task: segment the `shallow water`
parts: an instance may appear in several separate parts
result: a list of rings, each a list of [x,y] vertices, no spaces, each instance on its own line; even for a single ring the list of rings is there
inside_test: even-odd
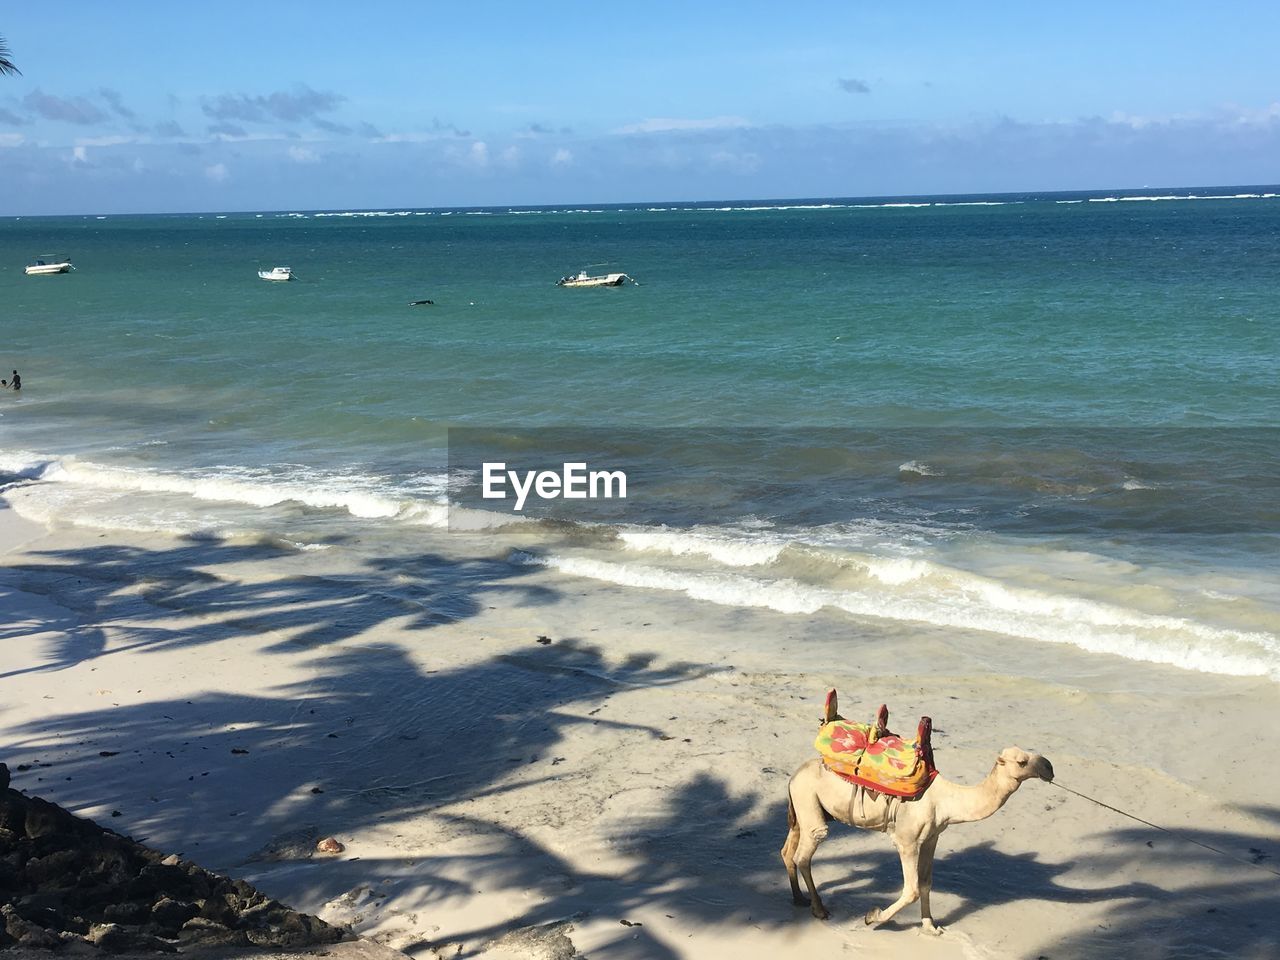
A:
[[[644,481],[628,500],[596,514],[559,500],[542,513],[578,522],[494,531],[509,517],[465,492],[453,526],[480,527],[518,563],[543,564],[605,581],[682,591],[712,602],[802,613],[828,606],[858,617],[979,629],[1202,670],[1280,677],[1280,485],[1275,438],[1280,422],[1280,316],[1272,291],[1280,256],[1280,200],[1267,188],[1171,191],[1146,201],[1128,193],[877,200],[481,211],[399,211],[10,219],[0,223],[0,291],[6,305],[0,364],[22,370],[23,394],[0,394],[0,470],[29,481],[7,495],[21,513],[43,521],[92,527],[274,536],[303,547],[359,551],[369,540],[406,545],[449,528],[448,474],[451,428],[486,428],[492,449],[538,461],[569,449],[628,468]],[[580,268],[628,272],[640,286],[568,291],[553,281]],[[73,275],[28,279],[20,265],[38,252],[66,253],[78,266]],[[294,267],[296,283],[266,284],[254,272],[281,262]],[[550,428],[572,428],[572,444],[552,442]]]

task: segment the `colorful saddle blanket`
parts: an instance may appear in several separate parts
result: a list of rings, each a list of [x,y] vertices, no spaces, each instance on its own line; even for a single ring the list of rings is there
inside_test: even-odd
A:
[[[814,743],[827,769],[849,781],[880,793],[914,800],[922,795],[937,774],[930,744],[931,718],[922,717],[915,739],[904,738],[887,730],[888,712],[885,706],[880,707],[875,723],[867,724],[848,721],[837,715],[835,708],[835,690],[828,694],[825,720]]]

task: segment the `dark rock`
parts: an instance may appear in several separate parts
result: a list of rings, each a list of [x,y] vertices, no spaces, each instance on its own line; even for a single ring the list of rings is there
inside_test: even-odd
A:
[[[159,893],[159,887],[154,877],[140,875],[132,878],[126,884],[124,894],[129,901],[153,901]]]
[[[267,900],[263,902],[253,905],[242,911],[240,918],[241,923],[245,928],[256,927],[266,927],[279,924],[285,920],[289,911],[278,902],[274,900]]]
[[[85,939],[107,952],[118,953],[136,951],[159,952],[176,952],[176,947],[157,937],[135,930],[131,930],[116,924],[94,924]]]
[[[14,911],[23,919],[44,928],[55,930],[65,929],[65,917],[57,907],[52,905],[36,905],[20,902],[13,905]]]
[[[11,881],[10,877],[16,879],[20,874],[24,858],[20,850],[10,850],[0,856],[0,890],[5,889]],[[4,848],[0,844],[0,849]]]
[[[249,946],[249,941],[244,931],[231,929],[225,924],[203,917],[189,919],[182,927],[179,938],[184,947],[199,945],[207,947],[220,946]]]
[[[21,917],[12,905],[7,903],[0,906],[0,923],[8,935],[15,939],[26,929],[28,922]]]
[[[319,919],[306,915],[289,911],[279,925],[264,929],[251,929],[246,931],[249,941],[257,946],[270,947],[297,947],[318,943],[335,942],[343,938],[343,933],[340,929],[331,927]]]
[[[220,924],[229,925],[235,922],[236,912],[225,900],[219,897],[210,897],[199,902],[200,910],[199,917]]]
[[[27,948],[50,949],[57,949],[63,947],[64,941],[57,933],[32,924],[24,934],[16,939],[17,946]]]
[[[20,914],[29,919],[27,911],[32,910],[50,909],[57,910],[63,906],[64,899],[61,893],[49,892],[36,892],[19,897],[13,901],[12,905]]]
[[[145,923],[150,919],[151,911],[147,903],[111,903],[102,909],[102,918],[104,922],[121,924],[138,925]]]
[[[209,874],[197,868],[197,871],[189,871],[185,887],[188,899],[195,900],[202,900],[210,896],[214,887]]]
[[[80,874],[79,883],[80,887],[93,887],[99,889],[121,887],[128,884],[137,874],[138,866],[136,861],[131,863],[129,857],[119,849],[97,847],[86,850],[84,860],[85,865]]]
[[[92,924],[81,915],[66,915],[63,920],[60,928],[63,939],[70,942],[76,942],[90,931]]]
[[[62,850],[49,853],[45,856],[31,858],[25,864],[24,873],[28,881],[37,884],[47,884],[62,878],[68,878],[73,884],[80,868],[81,854],[76,850]],[[71,885],[57,882],[56,886]]]
[[[169,864],[154,862],[144,865],[138,875],[142,877],[153,878],[158,886],[163,889],[184,885],[187,879],[186,871],[176,864]]]
[[[10,797],[21,798],[21,795],[7,791],[0,791],[0,828],[10,831],[18,835],[25,835],[24,825],[25,821],[25,807],[18,803],[10,801]]]
[[[10,772],[8,768],[4,763],[0,763],[0,791],[7,790],[10,784],[11,778]]]
[[[165,855],[73,815],[48,802],[7,789],[0,793],[0,946],[57,949],[65,944],[84,953],[92,945],[105,952],[173,952],[176,943],[243,948],[255,944],[271,948],[302,948],[339,941],[350,934],[345,928],[335,928],[267,897],[246,882],[212,874],[174,855]]]
[[[36,798],[30,798],[26,808],[23,831],[26,837],[33,839],[54,834],[66,825],[62,811],[53,805]]]
[[[3,921],[4,930],[8,937],[21,946],[46,949],[58,948],[62,945],[61,939],[53,932],[38,924],[25,919],[9,904],[4,904],[0,909],[0,917]]]
[[[311,915],[290,911],[288,919],[282,928],[286,938],[280,941],[280,946],[299,946],[316,943],[331,943],[340,941],[348,935],[340,928],[334,927]]]
[[[176,933],[186,922],[196,916],[199,912],[199,907],[192,903],[172,899],[165,897],[160,900],[152,907],[151,914],[152,921],[158,926],[166,930],[170,930]]]
[[[232,913],[238,916],[247,904],[242,899],[237,892],[232,891],[230,892],[224,892],[221,896],[222,901]]]

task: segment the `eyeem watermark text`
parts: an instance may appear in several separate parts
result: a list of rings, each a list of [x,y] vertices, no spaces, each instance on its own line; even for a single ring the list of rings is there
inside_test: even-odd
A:
[[[522,511],[531,491],[541,499],[625,499],[627,495],[627,477],[623,470],[588,470],[586,462],[564,462],[560,473],[553,470],[527,471],[508,470],[505,462],[484,462],[482,468],[482,498],[487,499],[506,499],[508,483],[515,495],[514,511]]]

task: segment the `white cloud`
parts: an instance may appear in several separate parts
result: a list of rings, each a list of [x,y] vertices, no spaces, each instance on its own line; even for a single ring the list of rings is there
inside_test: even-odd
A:
[[[1269,127],[1280,120],[1280,102],[1274,102],[1262,108],[1234,107],[1227,107],[1228,112],[1234,115],[1234,124],[1252,126]]]
[[[218,183],[225,181],[229,176],[229,171],[225,164],[221,163],[216,163],[205,168],[204,172],[206,177],[213,182]]]
[[[212,131],[208,142],[231,142],[235,143],[256,142],[277,142],[287,139],[291,140],[295,138],[287,138],[278,133],[272,132],[247,132],[242,130],[234,132],[226,130]],[[192,142],[202,142],[196,140]]]
[[[511,168],[518,166],[520,161],[520,151],[518,147],[511,145],[504,149],[501,155],[501,160],[504,165]]]
[[[1106,122],[1114,126],[1140,131],[1162,126],[1190,128],[1195,127],[1247,127],[1270,128],[1280,120],[1280,102],[1275,102],[1259,108],[1226,104],[1207,112],[1175,113],[1160,115],[1136,115],[1117,110],[1106,118]],[[1084,122],[1082,118],[1057,121],[1061,125],[1074,125]]]
[[[489,147],[485,141],[476,140],[465,146],[461,144],[447,144],[440,155],[449,162],[460,167],[476,170],[484,170],[488,168],[490,163]]]
[[[80,164],[84,164],[88,163],[87,153],[87,149],[85,145],[76,145],[73,149],[72,153],[73,157],[73,161]]]
[[[573,161],[573,154],[568,148],[558,148],[552,156],[550,162],[552,166],[561,167],[571,165]]]
[[[320,162],[320,157],[311,149],[294,145],[290,147],[287,152],[290,158],[295,162],[301,164],[315,164]]]
[[[1136,130],[1140,130],[1149,125],[1153,122],[1152,118],[1128,114],[1121,111],[1114,111],[1106,121],[1110,124],[1129,127]]]
[[[747,128],[752,125],[744,118],[732,116],[721,116],[703,119],[651,118],[619,128],[614,132],[621,134],[644,134],[683,131],[698,131]]]
[[[0,136],[0,148],[7,147],[15,147],[24,143],[25,139],[24,135],[17,133],[2,133]]]

